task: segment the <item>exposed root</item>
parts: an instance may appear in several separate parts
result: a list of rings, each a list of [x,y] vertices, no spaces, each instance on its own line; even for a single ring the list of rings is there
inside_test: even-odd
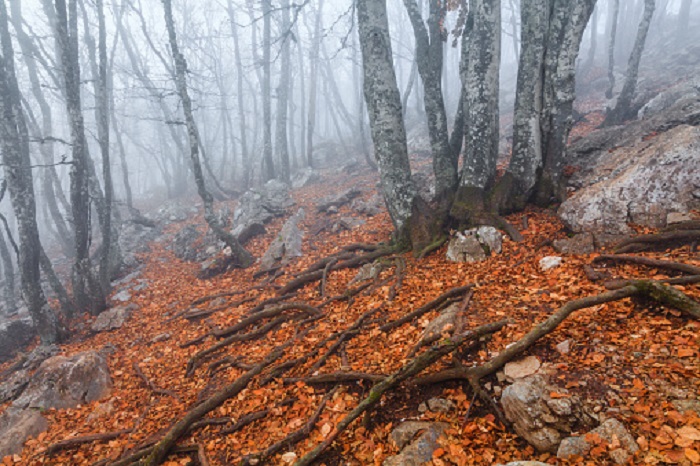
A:
[[[46,451],[46,455],[52,455],[60,451],[78,447],[84,444],[98,442],[103,442],[115,439],[133,431],[130,429],[123,430],[98,434],[93,434],[66,439],[49,446]]]
[[[422,259],[426,257],[433,252],[437,250],[441,247],[448,241],[448,237],[444,235],[440,237],[430,244],[425,247],[416,255],[417,259]]]
[[[652,267],[695,275],[700,275],[700,267],[671,261],[657,260],[641,256],[619,255],[600,255],[593,260],[594,263],[607,262],[625,262],[638,264]]]
[[[435,299],[425,304],[418,309],[396,320],[383,325],[379,328],[384,332],[387,332],[415,319],[436,308],[447,301],[464,295],[472,289],[471,285],[462,286],[454,288],[439,296]]]
[[[615,249],[615,253],[620,254],[624,253],[635,252],[653,249],[664,249],[669,247],[697,242],[700,240],[700,230],[681,230],[677,231],[662,232],[658,234],[644,235],[637,236],[623,241],[618,244]]]
[[[158,395],[164,396],[168,396],[173,398],[179,402],[182,402],[181,398],[174,392],[170,390],[160,388],[155,385],[145,374],[135,360],[132,365],[134,370],[138,376],[145,384],[151,391]]]
[[[308,377],[296,377],[283,379],[284,383],[287,384],[295,383],[301,381],[308,385],[334,383],[344,383],[361,381],[378,382],[382,380],[387,376],[383,375],[357,372],[347,372],[341,371],[326,374],[322,374]]]

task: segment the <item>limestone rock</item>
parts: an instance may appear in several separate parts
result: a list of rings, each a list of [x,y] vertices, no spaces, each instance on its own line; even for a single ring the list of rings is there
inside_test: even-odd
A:
[[[435,412],[441,412],[445,413],[457,408],[456,407],[455,403],[450,400],[442,398],[434,397],[423,403],[419,406],[419,412],[424,412],[428,411]]]
[[[550,384],[544,376],[537,374],[516,381],[513,385],[506,387],[501,397],[501,402],[506,418],[513,423],[516,432],[539,451],[555,452],[563,437],[570,433],[574,424],[581,422],[587,423],[591,420],[582,412],[578,398],[574,396],[558,398],[551,398],[551,393],[569,394],[566,389]]]
[[[300,208],[297,213],[288,219],[283,226],[280,232],[270,245],[261,260],[261,270],[271,269],[278,261],[285,262],[294,257],[298,257],[302,256],[302,245],[303,233],[299,228],[299,223],[305,216],[304,210]]]
[[[35,331],[31,321],[27,319],[17,319],[6,324],[0,325],[0,362],[9,359],[15,355],[17,351],[22,349],[34,339]]]
[[[486,259],[486,255],[481,244],[475,236],[471,235],[467,235],[457,232],[455,236],[449,241],[447,252],[447,259],[454,262],[465,262],[472,263],[482,261]]]
[[[105,311],[98,315],[96,319],[91,326],[91,330],[96,333],[101,332],[114,330],[122,327],[126,321],[130,317],[132,310],[137,307],[133,304],[128,306],[119,306]]]
[[[560,266],[562,262],[562,258],[558,256],[547,256],[542,258],[539,262],[539,266],[542,271],[545,272],[552,269]]]
[[[13,406],[20,408],[59,409],[75,407],[79,404],[97,400],[109,394],[112,384],[106,360],[101,354],[95,351],[87,351],[70,357],[60,356],[53,357],[43,362],[20,397],[14,401]]]
[[[266,225],[272,218],[283,216],[294,203],[289,194],[289,187],[284,183],[278,180],[270,180],[266,184],[259,188],[252,189],[243,194],[240,199],[238,208],[234,210],[233,219],[234,228],[232,233],[237,236],[247,228],[254,224]]]
[[[28,384],[30,378],[29,371],[25,370],[20,370],[15,372],[8,377],[3,379],[0,383],[0,404],[10,401],[14,399],[21,394]]]
[[[642,107],[638,113],[638,118],[643,119],[659,113],[671,107],[678,102],[682,100],[691,99],[700,97],[700,78],[696,78],[688,81],[684,81],[661,92]]]
[[[558,239],[553,241],[553,247],[558,253],[563,254],[583,255],[593,253],[595,249],[593,235],[587,232],[585,232],[573,236],[572,238]]]
[[[316,207],[318,212],[328,212],[332,207],[337,208],[349,203],[355,198],[362,194],[362,191],[356,188],[351,188],[339,193],[327,196],[319,200]]]
[[[373,280],[382,272],[383,266],[377,261],[367,264],[365,264],[360,268],[355,276],[349,283],[349,285],[353,285],[360,282],[368,280]]]
[[[482,245],[488,248],[488,252],[492,254],[500,254],[502,251],[502,244],[503,236],[496,228],[489,226],[481,226],[472,230],[479,241]]]
[[[320,174],[312,168],[306,167],[295,172],[291,179],[291,183],[292,187],[296,189],[306,187],[318,182],[321,178]]]
[[[666,225],[672,225],[685,222],[692,221],[693,217],[689,213],[677,212],[668,212],[666,219]]]
[[[700,127],[680,125],[649,140],[642,140],[628,147],[623,147],[599,158],[594,171],[583,182],[582,188],[560,205],[558,214],[572,231],[579,232],[585,231],[613,234],[627,234],[633,232],[627,222],[652,227],[664,227],[668,212],[684,212],[697,207],[699,201],[696,197],[700,187],[700,171],[696,167],[700,166]]]
[[[528,356],[519,360],[508,362],[504,367],[504,372],[507,378],[514,380],[520,379],[535,374],[541,366],[541,364],[538,358],[534,356]]]
[[[25,441],[30,437],[35,437],[48,429],[48,424],[45,418],[38,412],[34,410],[23,410],[10,407],[0,416],[0,458],[10,455],[18,454],[22,451]]]
[[[621,422],[616,419],[612,418],[602,423],[600,426],[590,431],[591,434],[596,434],[608,443],[619,443],[620,447],[609,452],[609,454],[614,463],[619,464],[626,464],[629,457],[640,449],[632,436]],[[565,459],[572,455],[584,456],[590,450],[591,446],[585,439],[585,437],[568,437],[562,441],[557,452],[557,457]]]
[[[391,437],[394,442],[402,451],[397,455],[388,458],[383,462],[383,466],[419,466],[431,460],[433,453],[439,446],[437,442],[439,438],[449,426],[448,424],[409,421],[401,424],[392,432]]]
[[[377,215],[381,212],[383,204],[383,200],[379,195],[375,194],[366,201],[358,199],[352,201],[351,208],[357,212],[371,217]]]
[[[428,325],[422,334],[421,341],[425,343],[429,343],[437,340],[444,334],[453,335],[459,315],[459,304],[455,303],[450,306],[441,312],[439,316],[432,320]]]
[[[560,352],[562,354],[568,354],[570,351],[571,347],[571,343],[572,343],[570,339],[568,339],[561,342],[556,345],[556,350]]]
[[[342,217],[333,225],[332,230],[333,232],[337,232],[345,230],[349,231],[359,227],[365,224],[366,222],[365,220],[358,218],[346,216]]]

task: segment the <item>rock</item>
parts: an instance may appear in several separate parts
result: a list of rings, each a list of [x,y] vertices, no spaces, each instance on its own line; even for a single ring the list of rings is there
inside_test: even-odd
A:
[[[128,306],[119,306],[102,312],[97,317],[91,326],[91,330],[96,333],[114,330],[122,327],[131,314],[131,312],[136,306],[132,304]]]
[[[593,235],[587,232],[577,234],[570,238],[553,240],[553,247],[558,253],[563,254],[584,255],[593,253],[595,249]]]
[[[241,196],[238,208],[234,210],[233,219],[234,228],[232,233],[237,237],[247,228],[254,224],[259,224],[264,225],[274,218],[285,215],[290,207],[294,205],[289,194],[289,187],[284,183],[278,180],[270,180],[266,184],[259,188],[249,190]]]
[[[218,240],[213,233],[208,231],[206,234],[202,235],[196,226],[192,225],[187,225],[176,233],[171,243],[168,248],[173,252],[176,257],[184,261],[193,262],[200,262],[207,259],[216,253],[222,245]]]
[[[34,339],[35,333],[33,325],[29,319],[18,319],[5,324],[0,325],[0,362],[4,361],[11,358],[20,350],[30,343]]]
[[[668,212],[666,219],[666,225],[670,225],[687,222],[692,221],[693,217],[689,213],[675,212]]]
[[[459,315],[459,304],[455,303],[450,306],[440,313],[441,314],[430,322],[424,331],[421,337],[421,341],[428,344],[439,339],[445,334],[452,335],[455,329]]]
[[[455,236],[449,242],[446,256],[448,260],[455,262],[463,262],[472,263],[482,261],[486,259],[486,255],[481,244],[475,236],[471,235],[465,235],[458,231]]]
[[[104,357],[95,351],[87,351],[70,357],[60,356],[53,357],[43,362],[20,397],[14,401],[13,406],[20,408],[58,409],[71,408],[81,404],[97,400],[109,394],[112,384],[107,363]]]
[[[151,343],[156,343],[166,341],[170,339],[172,334],[168,333],[162,333],[157,335],[151,339]]]
[[[355,276],[349,283],[349,285],[353,285],[360,282],[368,280],[372,280],[376,278],[382,271],[383,267],[377,260],[375,262],[363,265],[359,270]]]
[[[383,466],[419,466],[427,462],[431,461],[433,453],[439,446],[437,442],[439,438],[449,426],[448,424],[409,421],[401,424],[392,432],[391,437],[394,442],[402,451],[397,455],[388,458],[383,462]],[[418,438],[413,439],[419,433]]]
[[[635,440],[622,423],[616,419],[612,418],[602,423],[600,426],[590,431],[590,434],[595,434],[607,442],[621,445],[608,453],[615,464],[626,464],[629,457],[639,450],[639,447]],[[557,457],[565,459],[572,455],[583,456],[591,449],[591,445],[586,441],[585,437],[568,437],[562,441],[557,453]]]
[[[700,97],[700,78],[696,78],[675,85],[661,92],[644,105],[638,112],[638,118],[643,119],[659,113],[671,107],[681,100],[691,99]]]
[[[382,210],[383,203],[383,199],[379,195],[375,194],[366,201],[358,199],[353,200],[351,207],[354,211],[371,217],[379,214]]]
[[[568,339],[561,342],[556,345],[556,350],[562,354],[568,354],[570,351],[571,345],[571,341],[572,340]]]
[[[700,416],[700,400],[688,399],[679,399],[672,402],[673,406],[681,413],[684,414],[688,411],[693,411]]]
[[[457,409],[455,403],[448,399],[440,398],[435,397],[428,400],[427,405],[428,409],[433,412],[448,412],[452,410]]]
[[[475,229],[475,234],[480,243],[488,248],[487,253],[494,254],[500,254],[502,251],[502,244],[503,236],[496,228],[489,226],[481,226]]]
[[[10,401],[19,396],[29,383],[29,371],[25,370],[20,370],[15,372],[8,377],[4,378],[0,384],[0,404]]]
[[[312,168],[306,167],[295,172],[291,179],[291,183],[292,187],[296,189],[306,187],[313,184],[318,182],[321,178],[320,174]]]
[[[563,437],[571,433],[573,426],[581,422],[587,425],[592,420],[582,412],[579,399],[574,396],[567,396],[569,391],[549,383],[544,376],[537,374],[518,380],[512,385],[505,388],[501,397],[501,402],[506,418],[513,423],[516,432],[539,451],[554,453]],[[552,398],[551,393],[558,393],[565,396],[559,398]]]
[[[24,444],[29,437],[35,437],[48,429],[48,424],[45,418],[38,412],[34,410],[22,410],[10,407],[0,416],[0,458],[10,455],[19,454],[22,450]]]
[[[107,401],[98,404],[90,414],[88,415],[87,419],[88,423],[101,418],[109,417],[115,410],[114,401],[115,400],[111,399]]]
[[[544,272],[560,266],[562,262],[562,258],[557,256],[546,256],[539,261],[539,265],[540,269]]]
[[[348,217],[346,216],[341,218],[333,225],[332,230],[333,232],[337,232],[345,230],[349,231],[359,227],[365,224],[366,222],[365,220],[353,217]]]
[[[541,366],[541,364],[538,358],[534,356],[528,356],[524,358],[516,361],[507,362],[504,367],[504,372],[507,378],[511,380],[520,379],[535,374]]]
[[[302,256],[302,245],[303,233],[299,228],[298,224],[305,216],[304,210],[300,208],[297,213],[288,219],[283,226],[280,232],[270,245],[261,259],[260,267],[262,271],[272,268],[279,261],[285,262],[294,257],[298,257]]]
[[[343,206],[362,194],[362,191],[356,188],[351,188],[349,189],[334,195],[327,196],[319,200],[316,207],[318,212],[328,212],[331,207],[337,208]]]
[[[114,295],[111,299],[113,301],[125,302],[130,300],[131,299],[131,295],[128,290],[123,290],[118,293]]]
[[[700,185],[700,170],[692,168],[700,166],[700,127],[681,125],[648,140],[639,141],[629,147],[623,147],[599,158],[593,172],[582,181],[583,187],[561,204],[558,214],[572,231],[617,234],[627,234],[633,232],[627,222],[655,228],[664,227],[669,212],[684,212],[698,207],[699,201],[694,194]]]

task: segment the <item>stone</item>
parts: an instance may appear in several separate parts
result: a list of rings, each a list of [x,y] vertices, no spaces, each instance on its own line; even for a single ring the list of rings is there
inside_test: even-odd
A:
[[[113,301],[125,302],[130,300],[131,299],[131,295],[128,290],[122,290],[113,296],[111,299]]]
[[[311,167],[306,167],[297,171],[292,175],[291,182],[291,186],[296,189],[306,187],[316,183],[320,181],[321,177],[319,173]]]
[[[216,253],[223,245],[210,230],[203,235],[195,225],[186,225],[179,231],[175,235],[172,241],[168,247],[178,259],[190,262],[200,262],[207,259]]]
[[[19,454],[22,450],[24,444],[29,437],[35,437],[48,429],[48,424],[46,420],[38,411],[32,410],[23,410],[10,407],[0,416],[0,458],[10,455]]]
[[[356,188],[350,188],[342,192],[324,197],[319,200],[316,206],[317,212],[328,212],[330,208],[334,207],[337,208],[349,203],[355,198],[361,195],[362,191]]]
[[[465,262],[469,263],[480,262],[486,259],[486,255],[481,244],[475,236],[462,234],[461,232],[457,232],[455,236],[449,241],[446,258],[453,262]]]
[[[90,422],[94,421],[98,419],[105,418],[113,414],[115,410],[114,401],[113,399],[108,400],[108,401],[98,404],[91,413],[87,416],[87,421]]]
[[[69,357],[61,356],[55,356],[44,361],[40,366],[21,395],[11,405],[19,408],[58,409],[71,408],[83,403],[99,400],[110,393],[112,383],[106,359],[99,353],[95,351],[86,351]]]
[[[607,442],[612,443],[619,444],[621,447],[613,450],[608,453],[615,464],[626,464],[630,456],[640,449],[638,444],[622,423],[616,419],[610,418],[604,422],[598,427],[590,431],[591,434],[595,434]],[[572,455],[583,456],[591,449],[591,445],[586,441],[585,436],[579,437],[568,437],[562,441],[557,451],[557,457],[565,459]]]
[[[366,215],[371,217],[379,214],[382,210],[383,200],[379,195],[375,194],[366,201],[360,199],[356,199],[352,201],[351,207],[353,210],[361,214]]]
[[[91,326],[91,330],[96,333],[118,329],[122,327],[131,314],[131,313],[135,306],[134,304],[127,306],[119,306],[102,312],[97,317]]]
[[[489,226],[481,226],[473,230],[469,230],[475,232],[475,234],[480,243],[488,248],[488,253],[493,254],[500,254],[502,251],[502,247],[503,235],[496,228]]]
[[[545,272],[560,266],[562,263],[562,258],[558,256],[547,256],[542,258],[539,262],[539,266],[542,271]]]
[[[700,78],[697,78],[682,82],[667,89],[661,92],[644,105],[638,112],[638,118],[643,119],[659,113],[671,107],[679,101],[689,99],[700,97]]]
[[[155,343],[162,342],[169,340],[171,338],[171,334],[169,333],[162,333],[157,335],[151,339],[151,343]]]
[[[513,462],[510,462],[504,465],[496,465],[499,466],[551,466],[549,464],[537,461],[517,461]]]
[[[302,248],[303,232],[299,229],[299,224],[305,215],[304,211],[301,207],[297,213],[288,219],[283,226],[280,232],[270,245],[261,259],[260,264],[261,270],[266,270],[274,267],[277,262],[287,263],[292,258],[302,256]]]
[[[595,251],[593,234],[586,232],[577,234],[570,238],[558,239],[553,241],[553,247],[558,253],[563,254],[581,255],[590,254]]]
[[[402,451],[397,455],[389,457],[383,462],[383,466],[420,466],[427,462],[431,461],[433,453],[439,446],[438,441],[439,438],[449,426],[447,423],[436,423],[410,421],[400,424],[391,434],[391,439]]]
[[[8,377],[4,377],[0,383],[0,404],[10,401],[14,399],[21,394],[28,384],[30,378],[29,371],[25,370],[20,370],[13,373]]]
[[[441,412],[445,413],[450,411],[456,409],[455,403],[448,399],[440,398],[435,397],[428,400],[427,405],[428,409],[433,412]]]
[[[666,225],[672,225],[680,223],[688,222],[693,220],[693,217],[689,213],[677,212],[668,212],[666,219]]]
[[[233,223],[234,227],[232,233],[237,237],[247,228],[254,224],[258,224],[265,225],[274,218],[284,216],[289,208],[295,205],[289,194],[289,186],[278,180],[270,180],[261,187],[249,190],[241,196],[238,207],[234,210],[233,219]]]
[[[0,362],[10,359],[20,350],[30,343],[35,338],[35,331],[32,323],[30,319],[19,319],[0,325]]]
[[[684,414],[688,411],[693,411],[700,416],[700,400],[688,399],[679,399],[672,402],[673,406],[682,414]]]
[[[332,231],[337,232],[345,230],[349,231],[359,227],[365,224],[366,222],[365,220],[353,217],[344,216],[339,219],[333,226]]]
[[[587,171],[588,175],[579,180],[580,188],[559,206],[558,213],[568,228],[575,232],[587,232],[614,234],[629,234],[634,232],[629,223],[655,228],[665,227],[668,213],[688,211],[698,207],[700,202],[694,194],[700,184],[700,170],[691,168],[700,166],[700,126],[679,125],[648,140],[640,139],[609,153],[601,154],[595,162],[588,162],[594,166]],[[700,121],[700,109],[697,117]]]
[[[504,367],[504,372],[507,378],[514,380],[523,378],[535,374],[541,366],[541,363],[537,357],[533,356],[528,356],[522,359],[506,363]]]
[[[572,340],[568,339],[561,342],[556,345],[556,350],[562,354],[567,354],[570,352],[571,346],[571,341]]]
[[[449,336],[454,333],[459,315],[459,304],[455,303],[450,306],[441,312],[436,318],[431,321],[425,329],[421,337],[421,342],[428,344],[440,339],[444,334]]]
[[[368,280],[372,280],[376,278],[382,271],[383,267],[378,261],[372,262],[374,263],[365,264],[360,268],[355,276],[349,283],[349,285],[353,285],[360,282]]]
[[[562,439],[572,432],[573,426],[580,423],[589,424],[592,420],[582,411],[579,399],[575,396],[569,396],[568,391],[549,382],[545,376],[538,374],[515,380],[515,383],[505,388],[501,397],[501,402],[506,418],[513,423],[515,431],[536,449],[543,452],[555,453]],[[550,397],[553,392],[566,396],[554,398]]]

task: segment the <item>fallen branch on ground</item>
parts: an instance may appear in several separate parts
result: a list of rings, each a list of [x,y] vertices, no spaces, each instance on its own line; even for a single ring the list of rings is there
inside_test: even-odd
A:
[[[323,313],[317,308],[301,302],[292,302],[265,309],[260,304],[261,310],[254,312],[250,312],[250,316],[243,319],[232,326],[221,329],[214,329],[211,333],[217,337],[222,338],[240,331],[253,324],[266,318],[275,317],[283,312],[287,310],[300,310],[310,315],[320,315]]]
[[[499,322],[484,325],[463,334],[454,337],[434,346],[415,358],[409,361],[394,373],[384,378],[372,387],[368,396],[361,401],[358,406],[345,416],[323,442],[296,462],[294,466],[307,466],[317,459],[327,447],[331,445],[342,432],[349,427],[351,423],[368,410],[378,404],[383,394],[399,385],[403,382],[419,373],[446,355],[452,353],[465,343],[496,332],[503,328],[508,323],[507,319]]]
[[[387,376],[383,375],[357,372],[348,372],[341,371],[337,372],[306,377],[295,377],[282,379],[285,384],[292,384],[300,381],[308,385],[332,383],[338,383],[362,381],[369,381],[374,383],[382,380]]]
[[[418,309],[398,319],[383,325],[380,327],[380,331],[387,332],[404,324],[411,321],[436,308],[448,300],[461,296],[467,293],[472,289],[472,284],[464,286],[453,288],[444,293],[433,300],[425,304]]]
[[[46,451],[46,455],[52,455],[60,451],[77,447],[87,443],[103,442],[115,439],[125,434],[132,432],[131,429],[117,431],[98,434],[90,434],[88,435],[75,437],[63,440],[49,446]]]

